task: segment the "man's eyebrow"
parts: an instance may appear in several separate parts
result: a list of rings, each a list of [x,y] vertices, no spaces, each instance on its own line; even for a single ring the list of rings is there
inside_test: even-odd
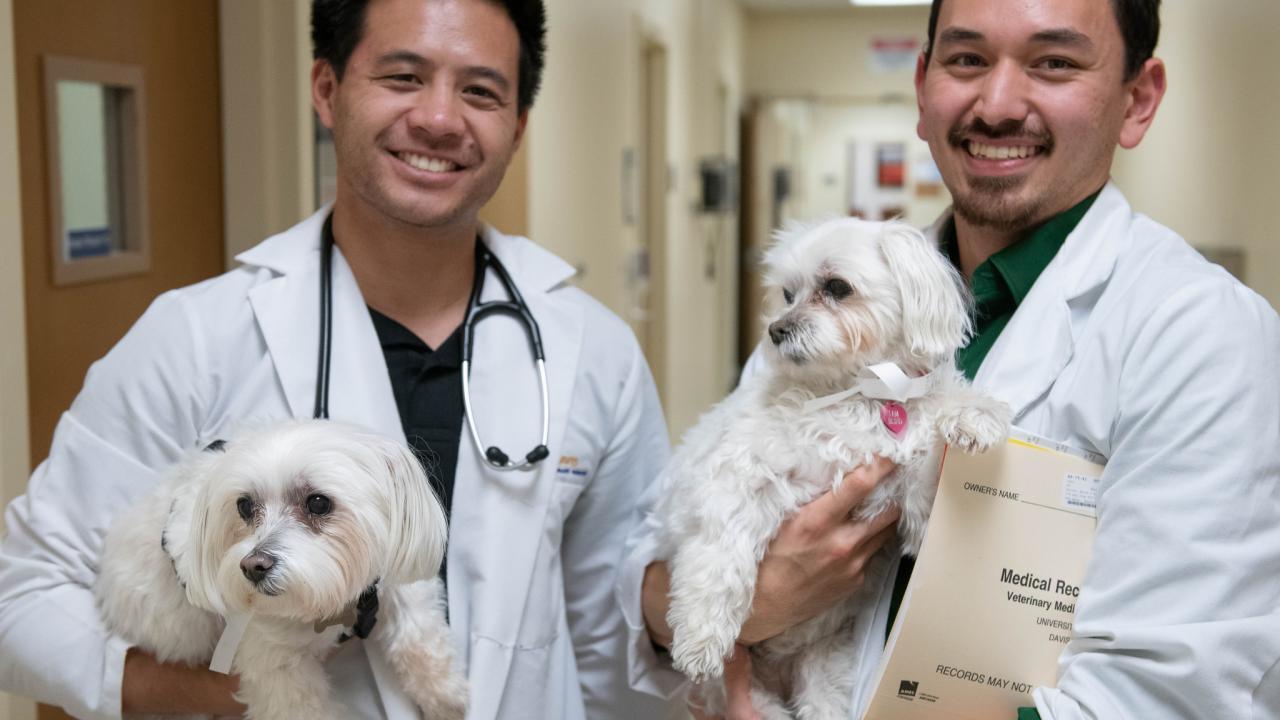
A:
[[[957,43],[981,41],[986,37],[980,32],[971,29],[960,27],[947,27],[938,34],[938,43]]]
[[[1031,36],[1031,41],[1035,43],[1072,46],[1087,50],[1093,48],[1094,43],[1086,34],[1070,28],[1056,28],[1037,32]]]
[[[511,82],[505,74],[498,70],[487,66],[469,66],[463,69],[463,76],[475,77],[486,79],[492,82],[505,92],[509,90],[511,86]]]
[[[422,66],[427,64],[427,59],[418,54],[408,50],[395,50],[386,53],[376,58],[374,62],[375,66],[382,66],[401,63],[417,66]]]
[[[1053,28],[1034,33],[1030,38],[1031,42],[1038,44],[1048,44],[1074,46],[1083,49],[1091,49],[1095,44],[1085,33],[1069,28]],[[960,27],[950,27],[941,31],[938,36],[938,44],[953,43],[978,42],[986,39],[982,33],[972,29]]]

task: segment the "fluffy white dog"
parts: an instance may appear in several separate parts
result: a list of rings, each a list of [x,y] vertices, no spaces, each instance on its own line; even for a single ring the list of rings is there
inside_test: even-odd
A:
[[[876,454],[893,460],[900,467],[877,487],[854,515],[867,520],[896,505],[902,510],[897,530],[904,553],[918,550],[936,489],[936,453],[943,440],[970,452],[984,450],[1007,435],[1008,407],[971,390],[952,360],[970,328],[963,282],[947,260],[916,230],[904,224],[844,219],[785,231],[766,257],[770,340],[763,345],[764,367],[690,429],[667,468],[665,493],[658,507],[661,542],[671,570],[669,623],[674,633],[674,666],[699,683],[709,711],[723,712],[723,685],[719,678],[751,607],[759,562],[784,519]],[[753,648],[753,705],[764,718],[846,719],[850,716],[853,617],[867,600],[856,595],[827,612]]]
[[[436,575],[446,544],[446,520],[418,461],[404,445],[334,421],[293,421],[246,432],[191,455],[174,468],[157,489],[119,519],[108,534],[95,593],[107,626],[127,641],[154,654],[161,661],[208,667],[228,619],[250,618],[230,669],[240,677],[238,699],[249,707],[248,717],[270,720],[336,720],[347,714],[331,695],[322,664],[343,633],[367,634],[370,620],[377,618],[367,641],[379,644],[403,687],[428,718],[462,719],[465,713],[467,685],[456,669]],[[371,617],[366,594],[361,621],[348,628],[358,598],[375,582],[379,607]]]

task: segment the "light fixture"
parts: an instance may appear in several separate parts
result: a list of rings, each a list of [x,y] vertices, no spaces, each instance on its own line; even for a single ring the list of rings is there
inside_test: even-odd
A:
[[[925,5],[931,4],[931,0],[850,0],[854,6],[902,6]]]

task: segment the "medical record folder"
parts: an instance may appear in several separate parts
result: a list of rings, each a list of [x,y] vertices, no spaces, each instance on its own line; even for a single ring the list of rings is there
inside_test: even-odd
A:
[[[1072,632],[1076,604],[1091,550],[1096,522],[1096,499],[1103,461],[1100,457],[1015,431],[1005,444],[977,456],[949,449],[944,458],[938,492],[919,556],[878,671],[877,685],[863,720],[1013,720],[1019,707],[1032,707],[1032,689],[1056,684],[1058,659]]]

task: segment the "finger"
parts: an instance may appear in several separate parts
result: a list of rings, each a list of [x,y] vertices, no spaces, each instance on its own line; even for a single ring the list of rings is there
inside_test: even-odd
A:
[[[888,508],[875,517],[865,520],[850,517],[850,522],[857,528],[864,537],[874,536],[887,528],[895,527],[901,516],[901,509],[895,505]]]
[[[874,456],[871,463],[858,466],[844,475],[840,484],[814,502],[823,502],[823,508],[832,519],[842,520],[864,501],[880,481],[894,470],[896,466],[891,461],[879,456]]]
[[[891,526],[883,529],[871,536],[858,547],[858,551],[852,555],[852,568],[854,576],[860,577],[869,559],[894,538],[896,534],[896,526]]]
[[[757,717],[751,699],[751,664],[749,652],[745,647],[738,645],[725,668],[724,680],[727,706],[726,717],[735,720],[746,720]]]
[[[691,716],[696,720],[725,720],[722,717],[711,714],[705,709],[701,695],[701,690],[700,686],[694,686],[690,691],[687,697],[686,703],[686,707]]]

